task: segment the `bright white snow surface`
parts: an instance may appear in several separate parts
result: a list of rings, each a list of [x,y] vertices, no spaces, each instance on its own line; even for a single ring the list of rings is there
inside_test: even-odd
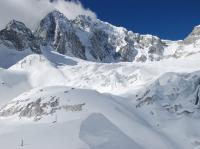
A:
[[[140,63],[114,63],[108,64],[89,62],[75,58],[61,55],[53,51],[49,48],[45,47],[43,51],[44,55],[29,54],[19,52],[15,64],[5,65],[5,69],[0,69],[0,104],[2,108],[0,110],[0,148],[5,149],[67,149],[155,149],[200,149],[199,108],[197,100],[199,96],[198,88],[200,81],[200,68],[199,53],[183,57],[177,59],[171,58],[156,62]],[[8,64],[9,60],[3,57],[5,64]]]

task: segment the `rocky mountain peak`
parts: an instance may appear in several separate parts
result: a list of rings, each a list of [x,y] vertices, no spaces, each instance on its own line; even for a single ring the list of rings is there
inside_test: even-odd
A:
[[[94,22],[94,19],[89,16],[83,15],[79,15],[73,20],[81,20],[85,22],[90,22],[91,24],[93,20]]]
[[[192,35],[200,36],[200,25],[195,27],[194,28],[191,34]]]
[[[13,49],[17,49],[18,51],[22,51],[30,48],[33,52],[37,53],[41,53],[39,40],[35,38],[31,30],[28,28],[21,22],[15,20],[11,20],[13,21],[9,22],[5,29],[1,30],[0,33],[0,39],[4,45],[5,45]]]
[[[72,21],[74,25],[82,29],[87,30],[87,29],[92,27],[95,23],[96,22],[95,19],[92,18],[88,16],[84,15],[80,15],[78,16],[73,20]]]
[[[184,39],[184,43],[187,44],[195,43],[197,40],[200,40],[200,25],[198,26],[196,26],[194,27],[192,32]]]
[[[55,10],[53,11],[48,14],[41,20],[38,30],[37,29],[36,33],[38,32],[40,33],[42,28],[43,29],[48,31],[50,31],[46,33],[48,34],[53,34],[53,30],[59,30],[63,32],[69,29],[70,25],[71,27],[70,20],[63,15],[63,14],[56,10]]]
[[[32,36],[32,32],[29,28],[28,29],[24,23],[14,20],[13,20],[11,21],[7,24],[7,25],[5,29],[9,31],[21,32],[23,34],[27,34],[28,36]]]
[[[59,18],[63,17],[67,18],[64,16],[64,14],[57,10],[55,10],[51,12],[47,15],[50,16],[54,16],[55,18]]]
[[[70,20],[69,20],[61,13],[59,11],[55,10],[56,11],[51,12],[43,19],[41,21],[39,25],[38,29],[37,29],[35,34],[40,37],[47,40],[47,41],[51,41],[55,39],[53,38],[60,35],[57,33],[63,33],[65,32],[71,28],[71,25]]]
[[[47,15],[44,19],[42,19],[38,28],[35,34],[35,36],[43,39],[46,43],[51,45],[55,50],[62,54],[66,54],[71,56],[75,56],[80,58],[85,59],[85,49],[84,47],[75,33],[72,22],[61,13],[55,10]]]
[[[52,20],[50,19],[59,20],[70,20],[66,17],[65,16],[65,15],[57,10],[55,10],[49,13],[42,19],[41,23],[44,23],[45,20],[49,19]]]
[[[151,35],[142,35],[128,30],[122,27],[117,27],[110,24],[97,19],[92,18],[88,16],[82,15],[77,16],[74,20],[69,20],[65,15],[58,11],[54,10],[45,16],[41,21],[37,29],[34,33],[29,29],[22,23],[14,20],[9,23],[4,30],[0,31],[0,39],[5,44],[10,47],[14,48],[20,51],[30,48],[33,51],[39,53],[41,52],[40,45],[48,45],[52,46],[54,50],[62,54],[73,56],[83,59],[93,61],[108,62],[116,62],[120,61],[131,62],[136,61],[140,62],[151,61],[157,61],[167,57],[173,56],[173,53],[177,53],[177,51],[183,52],[187,53],[182,46],[189,44],[193,44],[197,47],[197,42],[200,38],[200,26],[196,26],[189,36],[184,40],[180,42],[173,41],[177,43],[176,48],[171,50],[176,51],[169,55],[165,55],[166,48],[174,48],[170,46],[172,42],[166,42],[158,37]]]

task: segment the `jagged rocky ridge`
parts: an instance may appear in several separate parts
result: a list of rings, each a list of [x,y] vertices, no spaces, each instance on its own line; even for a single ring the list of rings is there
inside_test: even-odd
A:
[[[39,39],[34,36],[31,30],[26,27],[23,23],[14,20],[10,22],[9,23],[6,27],[6,28],[0,31],[0,42],[7,46],[7,47],[15,49],[19,51],[22,51],[29,48],[35,53],[41,53],[40,47],[41,43]]]
[[[103,62],[113,62],[124,61],[129,62],[136,61],[140,62],[151,61],[157,61],[164,58],[173,57],[179,57],[183,55],[190,55],[195,51],[189,51],[185,50],[185,46],[190,45],[197,48],[197,52],[199,52],[200,42],[200,26],[195,27],[191,34],[186,38],[182,41],[170,41],[162,40],[156,36],[148,35],[142,35],[129,31],[124,28],[120,27],[116,27],[108,23],[82,15],[73,20],[70,20],[61,13],[57,11],[53,11],[47,15],[44,19],[42,19],[37,29],[33,32],[29,29],[22,23],[14,20],[9,23],[6,28],[0,31],[0,42],[10,48],[16,49],[22,51],[26,49],[30,49],[36,53],[41,53],[40,45],[41,46],[49,45],[52,46],[54,50],[62,54],[73,56],[83,59],[87,60]],[[169,48],[173,52],[169,53]]]

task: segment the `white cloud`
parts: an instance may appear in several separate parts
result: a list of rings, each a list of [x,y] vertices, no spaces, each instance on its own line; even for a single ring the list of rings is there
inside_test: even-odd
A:
[[[82,4],[78,1],[70,1],[58,0],[52,3],[49,2],[49,0],[0,0],[0,29],[4,28],[6,24],[10,21],[14,19],[24,22],[26,25],[32,29],[35,29],[41,19],[52,10],[56,9],[63,13],[70,19],[72,19],[81,14],[87,15],[92,17],[96,17],[95,13],[88,9],[83,8]]]
[[[83,14],[89,16],[93,17],[91,18],[96,18],[96,14],[90,10],[89,9],[85,9],[79,1],[69,1],[59,0],[57,1],[56,1],[53,3],[54,7],[60,11],[61,12],[65,14],[65,16],[66,16],[71,19],[72,19],[79,15]]]

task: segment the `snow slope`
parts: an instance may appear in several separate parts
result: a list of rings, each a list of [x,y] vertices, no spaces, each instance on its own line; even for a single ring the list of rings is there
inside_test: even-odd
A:
[[[18,72],[11,71],[2,69],[0,69],[0,91],[1,97],[0,104],[1,106],[18,95],[30,89],[31,89],[31,87],[29,83],[28,84],[28,79],[26,75],[26,74]]]
[[[31,85],[34,87],[48,86],[57,85],[64,85],[97,90],[97,91],[102,92],[108,92],[114,94],[121,94],[132,89],[139,88],[146,84],[154,81],[160,76],[168,72],[172,72],[187,73],[199,70],[200,62],[197,60],[200,55],[198,53],[194,55],[184,57],[179,59],[173,58],[168,59],[157,62],[141,63],[110,63],[110,64],[90,62],[71,57],[65,56],[53,51],[49,48],[43,47],[44,55],[40,55],[34,54],[28,56],[16,64],[9,68],[9,70],[14,71],[19,71],[27,74]]]
[[[140,148],[149,149],[162,148],[179,149],[198,148],[200,140],[200,132],[198,128],[199,119],[198,104],[196,101],[198,93],[198,84],[200,77],[199,68],[200,62],[198,62],[199,54],[195,54],[177,59],[173,58],[168,59],[157,62],[143,63],[119,63],[109,64],[89,62],[72,57],[65,56],[52,51],[51,48],[43,47],[44,55],[32,54],[26,57],[8,69],[0,69],[1,91],[1,104],[5,105],[0,109],[0,143],[5,149],[19,148],[22,140],[24,147],[32,149],[54,148],[58,147],[61,149],[67,146],[74,149],[83,148],[91,148],[95,149],[106,148],[110,149],[123,148]]]
[[[29,51],[31,50],[26,50],[22,52],[18,51],[15,50],[17,49],[11,49],[2,44],[0,44],[0,67],[4,68],[8,68],[15,64],[22,59],[33,52]]]
[[[16,125],[12,125],[4,126],[8,132],[3,133],[11,133],[10,135],[14,134],[15,137],[11,137],[5,138],[4,135],[0,134],[1,145],[2,145],[9,149],[20,145],[20,139],[24,139],[25,143],[27,140],[27,147],[32,149],[37,148],[56,148],[54,147],[64,148],[68,145],[72,148],[92,148],[97,149],[104,148],[108,149],[135,148],[160,148],[167,149],[168,147],[172,148],[176,148],[176,146],[172,140],[161,133],[154,130],[145,120],[138,117],[134,107],[128,105],[125,100],[120,99],[116,99],[110,95],[104,95],[95,91],[87,90],[83,90],[66,87],[51,87],[32,90],[21,95],[11,101],[0,111],[1,119],[1,123],[4,124],[10,121],[16,121]],[[47,145],[47,139],[51,139],[55,138],[53,146]],[[6,147],[8,138],[14,143],[10,146]],[[32,120],[40,122],[35,122],[35,127],[32,126],[34,122],[29,122]],[[39,140],[35,139],[36,136],[42,136]],[[50,134],[43,133],[50,130]],[[65,131],[67,133],[58,133],[61,131]],[[55,135],[51,137],[47,137],[51,134]],[[65,137],[68,141],[62,141]],[[58,130],[58,132],[54,130],[51,128]],[[14,131],[10,130],[12,127]],[[27,129],[31,127],[33,129]],[[61,145],[58,145],[60,141]]]

